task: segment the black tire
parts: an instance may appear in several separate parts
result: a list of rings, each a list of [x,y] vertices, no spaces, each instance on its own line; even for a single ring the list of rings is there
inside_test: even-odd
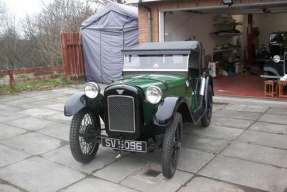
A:
[[[212,116],[213,101],[213,97],[212,88],[210,85],[208,88],[207,95],[208,93],[207,97],[207,111],[204,115],[201,120],[201,126],[204,127],[208,127],[210,125]],[[204,105],[205,107],[205,103],[206,101],[204,101]]]
[[[98,116],[94,113],[91,112],[86,109],[84,109],[79,112],[73,116],[71,125],[70,130],[70,146],[71,152],[76,161],[86,164],[93,160],[97,152],[99,147],[99,143],[96,137],[100,137],[101,128],[100,125],[100,120]]]
[[[164,135],[163,143],[162,162],[162,172],[164,177],[169,178],[173,177],[175,173],[177,166],[179,154],[180,153],[182,136],[183,124],[182,117],[180,113],[176,113],[174,116],[173,121],[166,129],[166,131]]]

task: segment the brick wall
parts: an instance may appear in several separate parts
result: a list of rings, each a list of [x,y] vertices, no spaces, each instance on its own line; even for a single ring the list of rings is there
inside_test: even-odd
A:
[[[25,74],[29,73],[44,74],[59,73],[63,73],[64,71],[62,66],[58,66],[60,67],[29,67],[17,68],[13,70],[13,73],[16,74]],[[8,75],[9,70],[7,69],[1,69],[0,71],[0,75]]]
[[[155,42],[159,41],[159,14],[160,10],[171,9],[179,9],[186,8],[184,9],[190,8],[206,6],[215,6],[222,5],[222,0],[196,0],[188,1],[178,0],[175,2],[167,2],[161,1],[163,2],[144,3],[143,5],[139,5],[139,42],[141,43],[149,41],[149,35],[148,16],[149,8],[151,11],[151,21],[152,25],[151,30],[151,41]],[[267,2],[273,2],[277,1],[281,2],[278,0],[272,0],[274,1],[268,0],[235,0],[234,3],[237,4],[242,4],[253,3],[260,2],[258,3]]]

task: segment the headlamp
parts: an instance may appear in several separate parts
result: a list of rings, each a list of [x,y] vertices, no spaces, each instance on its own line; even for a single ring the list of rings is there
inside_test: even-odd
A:
[[[97,83],[91,82],[89,82],[85,84],[85,89],[84,87],[85,94],[87,97],[92,99],[96,98],[100,91],[100,88]]]
[[[146,99],[146,100],[152,104],[156,104],[159,103],[162,98],[162,92],[160,88],[156,86],[151,86],[147,88],[145,93]]]

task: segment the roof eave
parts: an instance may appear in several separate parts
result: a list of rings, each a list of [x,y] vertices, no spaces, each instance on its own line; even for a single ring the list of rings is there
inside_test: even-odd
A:
[[[141,2],[144,3],[153,2],[157,2],[162,0],[126,0],[126,3],[129,4],[137,4]]]

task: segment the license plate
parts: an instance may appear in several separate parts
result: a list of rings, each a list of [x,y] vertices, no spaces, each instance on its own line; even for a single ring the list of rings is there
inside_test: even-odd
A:
[[[147,152],[147,142],[143,141],[126,140],[122,140],[113,138],[102,138],[102,144],[104,147],[108,147],[111,148],[125,151],[138,152]]]

